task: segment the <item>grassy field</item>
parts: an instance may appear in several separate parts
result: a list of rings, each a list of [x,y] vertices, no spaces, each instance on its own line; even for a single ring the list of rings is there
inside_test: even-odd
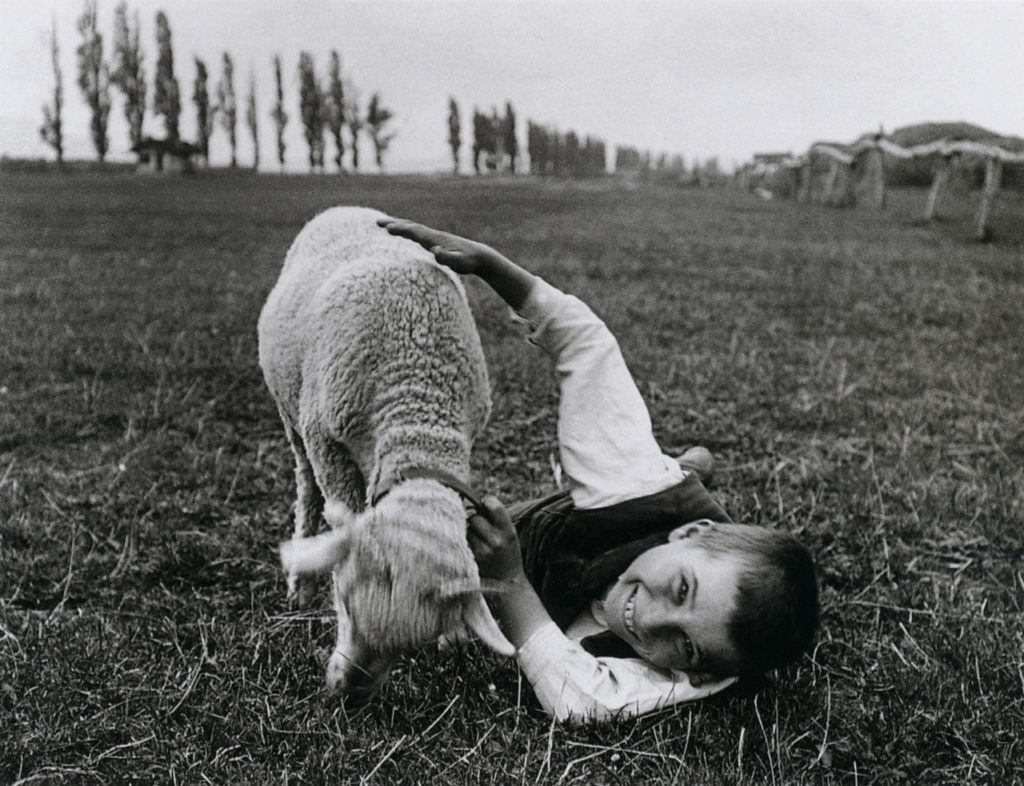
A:
[[[759,200],[738,192],[415,178],[312,178],[207,174],[188,179],[78,173],[66,176],[0,173],[0,783],[586,783],[1021,783],[1024,738],[1024,200],[1005,194],[994,220],[996,243],[969,242],[970,204],[953,206],[948,220],[928,228],[915,223],[925,194],[899,191],[884,214]],[[699,703],[596,729],[555,727],[536,707],[515,666],[474,645],[453,653],[421,652],[402,661],[376,703],[349,715],[322,691],[321,657],[334,638],[327,596],[311,611],[289,611],[274,548],[290,532],[291,459],[256,361],[255,319],[291,239],[317,210],[340,203],[364,203],[481,239],[590,303],[618,335],[667,452],[699,441],[717,452],[721,468],[713,490],[738,520],[792,530],[819,559],[824,624],[814,656],[787,670]],[[495,413],[476,454],[477,484],[511,501],[549,491],[555,387],[546,363],[518,338],[494,295],[469,282],[492,375]]]

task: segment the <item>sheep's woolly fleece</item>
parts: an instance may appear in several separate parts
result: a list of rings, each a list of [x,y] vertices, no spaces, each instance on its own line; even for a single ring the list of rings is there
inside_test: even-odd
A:
[[[334,208],[311,220],[297,237],[260,317],[260,361],[296,453],[298,492],[296,535],[304,535],[304,525],[315,526],[321,510],[341,535],[320,558],[341,563],[334,571],[335,599],[345,605],[360,639],[376,648],[404,649],[459,626],[469,603],[466,593],[479,588],[479,575],[466,541],[464,512],[457,494],[426,480],[404,482],[374,507],[357,516],[380,489],[391,488],[409,467],[436,467],[468,479],[471,445],[490,413],[489,385],[479,338],[459,279],[414,243],[392,236],[375,224],[383,213],[363,208]],[[473,592],[475,609],[483,606],[478,592]]]
[[[456,476],[468,474],[469,447],[489,415],[489,382],[477,332],[459,279],[415,244],[390,235],[374,223],[385,214],[365,208],[335,208],[322,213],[306,225],[289,250],[279,281],[266,303],[261,320],[261,362],[280,407],[307,440],[344,444],[361,469],[374,471],[364,477],[370,498],[380,484],[393,481],[394,464],[448,464]]]

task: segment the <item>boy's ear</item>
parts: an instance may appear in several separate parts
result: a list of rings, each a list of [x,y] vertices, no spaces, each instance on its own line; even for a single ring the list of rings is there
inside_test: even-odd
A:
[[[706,528],[710,527],[713,523],[710,519],[701,519],[680,526],[674,529],[669,533],[668,540],[671,541],[684,539],[689,537],[693,537],[703,532]]]

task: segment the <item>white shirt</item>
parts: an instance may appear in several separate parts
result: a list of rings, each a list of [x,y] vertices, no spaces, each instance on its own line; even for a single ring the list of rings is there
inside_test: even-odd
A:
[[[624,501],[657,493],[681,483],[685,475],[675,458],[664,455],[654,438],[649,412],[624,362],[616,338],[585,303],[539,279],[517,314],[529,326],[529,340],[547,353],[554,362],[559,379],[558,442],[562,469],[568,480],[574,504],[579,509],[603,508]]]
[[[615,337],[585,303],[539,279],[517,314],[529,329],[529,340],[552,357],[559,379],[558,443],[561,463],[575,506],[580,509],[600,508],[663,491],[682,482],[686,474],[674,458],[664,455],[654,439],[649,413],[623,359]],[[583,613],[564,634],[554,622],[541,627],[517,651],[518,662],[543,707],[560,721],[589,722],[639,715],[677,703],[704,698],[734,683],[735,677],[694,688],[685,672],[657,668],[639,658],[593,657],[578,644],[583,637],[606,629],[591,613]]]

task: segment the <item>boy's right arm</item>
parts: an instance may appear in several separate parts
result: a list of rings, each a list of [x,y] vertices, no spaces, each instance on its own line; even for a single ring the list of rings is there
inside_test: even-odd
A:
[[[662,453],[653,436],[647,408],[623,360],[616,340],[601,320],[580,299],[565,294],[486,245],[406,220],[383,218],[376,222],[390,233],[414,241],[433,254],[438,262],[459,273],[475,274],[487,283],[531,326],[531,340],[543,348],[555,362],[560,388],[558,431],[561,463],[572,488],[574,503],[580,508],[596,508],[659,492],[682,481],[683,473],[676,461]]]
[[[538,278],[487,245],[409,221],[391,218],[382,218],[376,222],[391,234],[411,240],[431,252],[439,263],[461,274],[473,274],[485,281],[511,308],[518,309],[524,304]]]

